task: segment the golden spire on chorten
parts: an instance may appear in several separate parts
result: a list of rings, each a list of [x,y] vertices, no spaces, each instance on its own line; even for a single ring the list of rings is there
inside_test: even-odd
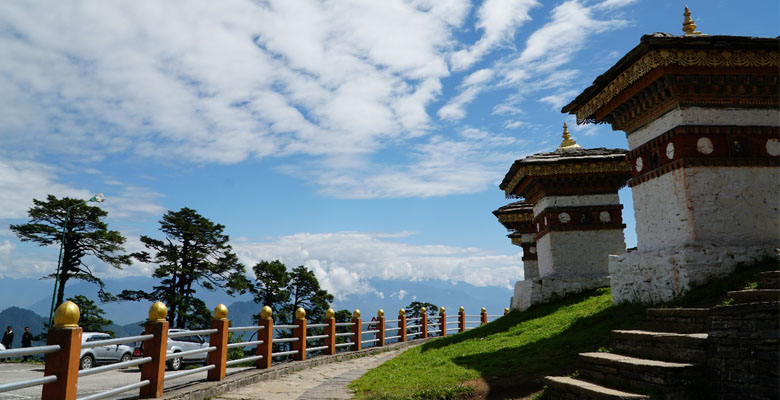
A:
[[[691,13],[688,7],[689,6],[685,6],[684,13],[684,20],[682,29],[685,33],[684,36],[695,35],[702,35],[702,33],[695,31],[696,25],[691,17]]]
[[[562,135],[563,139],[559,148],[560,149],[573,148],[577,148],[582,147],[577,144],[575,140],[572,139],[568,130],[567,124],[564,121],[563,127],[563,131]]]

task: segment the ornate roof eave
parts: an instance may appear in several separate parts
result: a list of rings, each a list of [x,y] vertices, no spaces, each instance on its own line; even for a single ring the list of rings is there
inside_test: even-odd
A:
[[[738,36],[678,36],[662,33],[641,36],[640,43],[603,74],[596,78],[591,86],[586,89],[572,101],[562,108],[561,112],[577,115],[577,124],[598,122],[594,115],[597,110],[614,98],[623,90],[655,68],[673,65],[697,67],[780,67],[780,54],[777,49],[780,45],[780,38],[762,38]]]
[[[517,197],[522,197],[516,193],[516,189],[524,178],[544,177],[553,176],[573,176],[607,174],[631,174],[631,167],[627,160],[624,153],[622,158],[617,158],[594,161],[583,160],[579,162],[572,160],[567,162],[549,163],[537,163],[520,165],[516,168],[513,166],[502,184],[501,188],[505,193],[508,198]]]

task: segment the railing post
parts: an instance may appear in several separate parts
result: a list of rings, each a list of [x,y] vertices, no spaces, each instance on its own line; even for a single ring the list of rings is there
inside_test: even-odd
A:
[[[421,330],[422,334],[422,338],[428,338],[428,318],[427,311],[425,307],[421,307],[420,310],[421,314],[421,318],[420,323],[422,325]]]
[[[42,389],[41,400],[75,400],[76,396],[82,334],[82,328],[78,327],[80,312],[77,305],[70,301],[66,301],[57,308],[54,315],[54,325],[48,332],[47,345],[60,345],[60,350],[55,353],[49,353],[45,355],[44,376],[54,375],[58,378],[56,382],[44,384]]]
[[[273,328],[272,309],[268,306],[264,306],[261,311],[261,315],[258,324],[262,329],[258,329],[258,340],[262,340],[264,342],[257,346],[257,355],[263,357],[255,362],[258,369],[269,369],[272,363],[273,333]]]
[[[208,365],[213,365],[216,367],[208,371],[207,376],[207,381],[220,381],[224,380],[226,373],[228,334],[229,320],[227,319],[228,309],[224,304],[219,304],[214,311],[214,318],[211,323],[210,328],[217,329],[217,332],[210,334],[209,345],[217,348],[208,354]]]
[[[379,308],[377,316],[377,327],[378,331],[376,334],[377,340],[378,338],[377,346],[385,346],[385,320],[384,311]]]
[[[444,307],[440,307],[440,334],[442,337],[447,335],[446,328],[446,311]]]
[[[324,334],[329,336],[328,337],[325,342],[328,347],[324,350],[324,354],[328,355],[332,355],[336,354],[336,325],[335,314],[334,310],[329,308],[326,312],[326,317],[325,322],[327,325],[324,330]]]
[[[166,319],[168,309],[163,303],[158,301],[151,306],[148,315],[149,317],[145,325],[145,334],[152,334],[154,338],[145,342],[143,346],[143,357],[152,357],[152,361],[141,366],[141,381],[145,380],[149,380],[150,384],[140,388],[139,398],[157,398],[162,396],[164,385],[164,377],[166,362],[166,354],[169,323]]]
[[[407,341],[407,337],[406,326],[407,325],[406,320],[405,310],[403,308],[399,310],[399,322],[398,324],[400,335],[401,336],[399,340],[401,342],[405,342]]]
[[[459,309],[459,332],[465,332],[466,327],[465,320],[465,310],[463,306],[462,305]]]
[[[353,313],[353,317],[351,321],[353,323],[352,330],[353,335],[352,336],[353,340],[352,351],[361,351],[362,329],[362,322],[360,316],[360,312],[357,308]]]
[[[299,339],[292,343],[292,349],[299,352],[293,355],[293,359],[301,361],[306,359],[307,337],[307,328],[306,313],[303,308],[298,308],[295,313],[295,324],[297,327],[293,329],[293,336]]]
[[[482,325],[487,324],[487,315],[486,308],[483,307],[481,310],[481,323]]]

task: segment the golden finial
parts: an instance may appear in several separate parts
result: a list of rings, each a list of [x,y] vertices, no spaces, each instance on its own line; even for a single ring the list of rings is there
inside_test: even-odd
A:
[[[361,314],[360,310],[359,309],[355,309],[353,312],[353,316],[352,314],[353,319],[357,319],[360,318]]]
[[[326,319],[329,319],[334,318],[335,314],[335,311],[331,308],[329,308],[326,312]]]
[[[77,305],[71,301],[66,301],[56,308],[53,319],[54,328],[74,328],[78,327],[78,323],[80,316],[80,311]]]
[[[421,307],[420,310],[421,314],[425,314],[427,311],[426,307]]]
[[[273,310],[268,306],[264,306],[261,310],[261,311],[260,315],[261,319],[270,319],[272,318]]]
[[[566,123],[564,121],[563,128],[563,135],[562,133],[563,140],[560,146],[559,147],[560,149],[580,147],[571,137]]]
[[[156,301],[150,308],[148,314],[148,321],[165,321],[167,314],[168,310],[165,304],[160,301]]]
[[[486,308],[484,307],[481,308],[481,313],[484,313],[482,314],[486,313]]]
[[[219,320],[223,320],[227,318],[228,312],[228,308],[223,304],[219,304],[214,310],[213,317],[214,315],[214,319]]]
[[[445,307],[440,307],[440,314],[442,314],[446,313]]]
[[[464,307],[462,306],[460,306],[459,309],[459,313],[464,313],[465,311]]]
[[[695,30],[697,26],[696,25],[691,17],[691,13],[688,7],[689,6],[685,6],[684,13],[684,20],[682,29],[685,33],[684,36],[693,35],[701,35],[701,32],[696,32]]]
[[[404,310],[406,309],[401,308],[399,311],[399,317],[404,316],[405,316],[406,311]]]
[[[383,309],[379,309],[377,313],[377,317],[380,317],[378,318],[384,317],[384,313]]]
[[[295,318],[298,319],[305,319],[306,315],[306,311],[303,308],[299,307],[295,312]]]
[[[504,311],[504,315],[507,315],[509,312],[510,311],[509,308],[505,308]]]

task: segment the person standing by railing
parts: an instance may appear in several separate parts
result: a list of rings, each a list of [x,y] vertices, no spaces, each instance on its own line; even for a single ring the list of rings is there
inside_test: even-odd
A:
[[[0,343],[2,343],[6,350],[11,349],[12,341],[13,343],[14,334],[12,326],[8,326],[6,332],[4,332],[2,339]],[[0,359],[0,361],[4,361],[6,359]]]
[[[32,347],[32,344],[33,336],[30,330],[29,326],[25,326],[23,334],[21,340],[21,344],[22,348],[27,348]],[[33,357],[29,356],[31,355],[27,355],[23,357],[22,361],[25,362]]]

